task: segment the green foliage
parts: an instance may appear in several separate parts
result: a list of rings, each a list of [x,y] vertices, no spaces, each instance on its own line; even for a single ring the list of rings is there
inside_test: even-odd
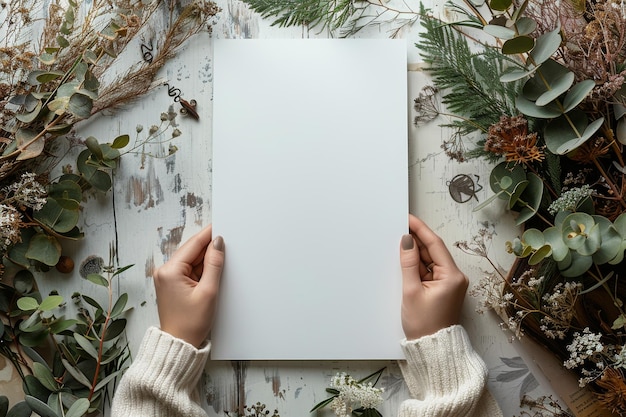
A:
[[[472,51],[467,39],[452,26],[444,24],[437,19],[427,16],[427,11],[423,9],[421,23],[424,29],[419,42],[416,45],[427,66],[427,70],[432,76],[434,84],[444,93],[442,102],[449,111],[459,116],[452,123],[444,125],[455,129],[457,135],[464,136],[478,131],[485,133],[491,125],[497,122],[501,115],[513,115],[517,113],[514,103],[521,84],[515,82],[507,84],[500,82],[500,75],[510,68],[519,68],[518,62],[502,54],[495,48],[486,46],[476,53]]]
[[[261,14],[262,17],[271,17],[275,18],[272,24],[281,27],[286,27],[300,25],[307,25],[311,27],[321,27],[322,30],[326,28],[332,30],[336,30],[345,24],[352,16],[356,11],[355,2],[351,0],[243,0],[249,5],[251,9]]]
[[[67,318],[63,312],[67,307],[62,296],[54,294],[41,298],[32,274],[24,270],[13,286],[0,285],[0,315],[8,318],[7,323],[0,326],[0,353],[10,361],[23,378],[25,401],[13,406],[10,411],[1,412],[7,404],[0,398],[0,415],[29,416],[32,411],[41,416],[59,417],[66,416],[80,417],[102,408],[109,385],[122,375],[129,353],[123,337],[127,322],[124,316],[129,296],[125,293],[113,298],[113,279],[131,266],[121,268],[105,267],[106,277],[98,275],[97,285],[108,295],[109,303],[102,305],[92,297],[75,293],[72,297],[73,304],[78,312],[75,318]],[[52,359],[48,361],[39,356],[34,349],[49,346],[49,340],[54,340]],[[24,353],[34,364],[24,373],[24,366],[27,362]],[[14,349],[18,343],[20,348]]]

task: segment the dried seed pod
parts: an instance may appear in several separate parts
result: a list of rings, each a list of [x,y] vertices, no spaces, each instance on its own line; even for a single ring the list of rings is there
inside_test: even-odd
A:
[[[59,272],[64,273],[69,273],[73,271],[74,267],[74,262],[72,258],[64,255],[59,258],[59,260],[56,265],[56,268]]]

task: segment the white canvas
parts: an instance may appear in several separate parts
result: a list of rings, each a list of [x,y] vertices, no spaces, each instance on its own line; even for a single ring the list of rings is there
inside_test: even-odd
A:
[[[406,42],[397,40],[330,39],[318,40],[214,40],[213,138],[213,186],[212,211],[214,234],[225,237],[226,259],[215,325],[212,334],[212,359],[236,360],[325,359],[402,359],[399,342],[403,336],[400,320],[401,274],[399,263],[399,242],[408,225]]]

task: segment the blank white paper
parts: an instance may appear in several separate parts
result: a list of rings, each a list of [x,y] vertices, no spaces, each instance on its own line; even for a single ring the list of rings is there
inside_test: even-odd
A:
[[[212,360],[262,360],[303,359],[310,360],[403,359],[399,343],[403,336],[400,319],[401,277],[399,243],[408,226],[407,131],[407,80],[406,43],[400,40],[327,39],[275,40],[215,40],[213,89],[213,187],[212,210],[214,234],[225,237],[226,257],[215,325],[212,334]]]

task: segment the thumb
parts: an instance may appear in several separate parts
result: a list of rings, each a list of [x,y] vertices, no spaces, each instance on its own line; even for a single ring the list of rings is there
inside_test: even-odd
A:
[[[208,246],[205,255],[202,276],[199,282],[198,287],[213,294],[218,292],[225,258],[224,249],[224,242],[222,237],[218,235]]]
[[[401,238],[400,257],[400,261],[402,270],[403,290],[403,294],[406,296],[412,296],[417,291],[421,290],[422,286],[419,269],[420,259],[419,251],[416,244],[415,240],[411,234],[406,234]]]

